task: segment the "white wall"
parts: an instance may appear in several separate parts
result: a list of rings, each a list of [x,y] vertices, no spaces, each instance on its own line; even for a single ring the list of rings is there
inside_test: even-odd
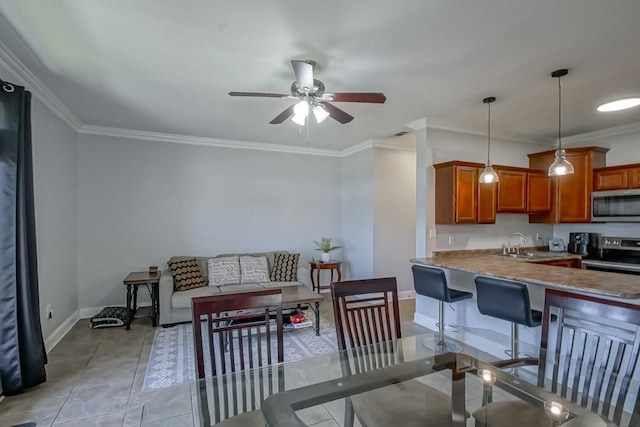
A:
[[[36,230],[39,278],[40,308],[43,336],[47,338],[68,318],[78,310],[77,251],[77,158],[76,154],[77,140],[77,133],[56,116],[34,96],[32,106],[32,128]],[[46,307],[49,303],[54,311],[54,319],[47,320]]]
[[[166,262],[171,255],[215,255],[219,253],[285,250],[300,252],[303,265],[315,255],[313,241],[323,236],[332,237],[341,235],[341,204],[340,163],[337,158],[248,150],[218,148],[81,135],[79,146],[78,214],[79,218],[78,278],[80,294],[80,306],[84,308],[124,303],[125,295],[122,280],[129,271],[144,270],[151,264],[166,268]]]
[[[343,273],[345,278],[354,279],[363,279],[373,277],[373,256],[374,198],[373,194],[374,186],[373,157],[374,151],[370,148],[348,156],[341,159],[342,177],[342,236],[345,244],[344,251],[344,263]]]
[[[398,282],[398,290],[406,295],[412,294],[414,287],[408,260],[415,256],[416,238],[416,150],[380,148],[374,148],[374,197],[373,210],[374,214],[373,235],[373,277],[396,277]]]
[[[465,225],[436,225],[436,237],[429,240],[432,250],[448,250],[490,248],[498,248],[504,243],[506,244],[511,233],[521,232],[527,236],[528,241],[527,245],[533,246],[542,243],[535,240],[536,233],[546,240],[553,235],[552,225],[540,224],[529,224],[528,215],[520,214],[497,214],[496,224],[478,225],[473,224]],[[433,150],[433,164],[456,160],[482,163],[486,162],[487,146],[487,137],[459,133],[429,128],[427,134],[427,143],[429,148]],[[496,139],[492,139],[491,148],[491,163],[519,167],[528,167],[528,153],[548,150],[549,146],[539,144],[515,142]],[[426,183],[428,191],[435,193],[435,180]],[[435,216],[435,207],[431,206],[428,210],[428,215]],[[453,243],[449,245],[449,236],[453,238]]]

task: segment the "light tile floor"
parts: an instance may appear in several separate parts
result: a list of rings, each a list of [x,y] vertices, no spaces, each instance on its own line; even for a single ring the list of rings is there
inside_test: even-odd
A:
[[[35,422],[39,426],[136,426],[140,425],[143,405],[159,395],[161,391],[141,393],[142,386],[155,332],[148,317],[139,317],[132,323],[130,332],[120,328],[96,330],[90,329],[86,319],[79,321],[55,348],[48,354],[49,362],[47,366],[48,379],[46,383],[20,395],[5,398],[0,404],[0,427],[5,427],[28,422]],[[401,300],[400,305],[402,327],[404,336],[426,333],[426,329],[412,323],[416,300]],[[308,421],[315,422],[318,427],[331,426],[341,419],[308,411]],[[330,322],[334,321],[332,309],[329,298],[325,298],[320,307],[321,315]],[[335,408],[335,415],[340,414],[343,409]]]

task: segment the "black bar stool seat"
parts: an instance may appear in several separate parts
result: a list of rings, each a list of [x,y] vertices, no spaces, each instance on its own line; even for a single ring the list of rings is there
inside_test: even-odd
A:
[[[475,279],[477,294],[477,305],[479,310],[482,314],[511,322],[511,357],[514,358],[518,357],[518,333],[517,324],[529,327],[536,327],[541,325],[542,319],[542,312],[531,309],[529,294],[525,284],[514,281],[482,276],[477,276]]]
[[[447,284],[446,275],[442,269],[424,266],[413,265],[412,269],[414,280],[414,286],[417,294],[435,299],[439,301],[439,307],[438,338],[434,345],[425,345],[430,349],[437,352],[459,352],[463,348],[457,344],[446,339],[444,333],[445,324],[444,317],[444,303],[453,303],[472,298],[473,293],[450,289]]]

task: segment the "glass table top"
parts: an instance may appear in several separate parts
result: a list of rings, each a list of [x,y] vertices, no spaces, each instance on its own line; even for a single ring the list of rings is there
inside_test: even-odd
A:
[[[463,344],[461,352],[436,354],[424,345],[434,340],[434,334],[406,337],[391,343],[330,354],[178,385],[154,392],[156,396],[143,407],[141,426],[204,426],[221,424],[228,425],[261,425],[291,427],[307,426],[320,423],[324,426],[342,426],[350,423],[350,415],[368,425],[448,425],[457,426],[476,425],[476,420],[488,426],[518,425],[516,416],[538,417],[541,425],[550,426],[562,424],[568,427],[608,425],[598,416],[532,384],[535,380],[535,368],[521,368],[516,375],[488,364],[496,358]]]

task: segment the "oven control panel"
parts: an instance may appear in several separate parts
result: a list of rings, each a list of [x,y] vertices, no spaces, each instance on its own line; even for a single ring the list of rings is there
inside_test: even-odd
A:
[[[633,238],[611,237],[601,237],[601,249],[612,249],[631,250],[640,251],[640,238]]]

